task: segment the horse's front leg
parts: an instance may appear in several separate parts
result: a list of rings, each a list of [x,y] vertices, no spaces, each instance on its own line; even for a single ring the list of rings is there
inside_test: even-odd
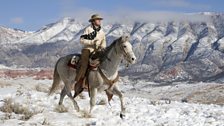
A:
[[[120,117],[123,119],[125,116],[125,108],[124,104],[123,95],[117,86],[115,85],[113,88],[112,93],[118,96],[120,100],[121,106],[121,110]]]
[[[90,108],[89,112],[90,114],[93,109],[96,103],[96,102],[97,88],[90,88]]]

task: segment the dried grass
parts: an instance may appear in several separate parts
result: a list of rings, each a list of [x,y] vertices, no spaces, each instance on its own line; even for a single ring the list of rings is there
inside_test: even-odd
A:
[[[49,92],[49,88],[47,87],[46,86],[46,85],[41,84],[43,85],[39,84],[35,86],[35,90],[39,92],[40,92],[48,93]]]
[[[68,108],[63,105],[57,105],[54,110],[55,112],[62,113],[68,112]]]
[[[0,82],[0,88],[2,88],[12,86],[12,84],[5,82]]]
[[[50,125],[50,124],[46,118],[44,118],[44,122],[43,120],[42,125]]]
[[[0,107],[0,111],[5,112],[7,116],[8,114],[7,118],[10,119],[10,114],[8,113],[12,113],[24,115],[21,118],[21,120],[26,120],[30,119],[33,115],[40,113],[41,112],[34,112],[29,109],[28,106],[24,106],[18,103],[16,103],[10,98],[6,98],[8,99],[4,99],[4,103],[3,106]]]
[[[107,103],[107,101],[103,99],[101,100],[96,104],[99,105],[106,105]]]
[[[79,111],[81,112],[81,117],[84,118],[93,118],[93,117],[89,112],[88,110]]]

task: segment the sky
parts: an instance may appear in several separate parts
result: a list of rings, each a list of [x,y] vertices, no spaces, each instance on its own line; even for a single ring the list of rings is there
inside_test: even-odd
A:
[[[180,16],[184,13],[210,12],[224,12],[224,0],[1,0],[0,5],[0,25],[6,27],[15,28],[28,31],[35,31],[39,29],[43,26],[53,22],[55,22],[65,17],[72,17],[76,19],[82,21],[87,22],[91,14],[98,13],[103,16],[105,21],[126,21],[138,19],[151,21],[156,20],[165,20],[173,18],[179,20],[183,18],[193,18],[196,20],[207,20],[200,17],[186,17]]]

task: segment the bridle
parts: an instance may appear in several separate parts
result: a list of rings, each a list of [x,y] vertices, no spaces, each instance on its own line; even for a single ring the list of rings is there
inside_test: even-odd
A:
[[[128,53],[125,51],[124,47],[120,45],[119,47],[122,52],[123,52],[124,56],[124,57],[128,57]],[[113,47],[115,50],[116,54],[118,54],[118,52],[116,48],[116,44],[115,47]],[[117,42],[116,43],[117,45]]]
[[[122,51],[122,53],[124,57],[124,58],[128,58],[129,56],[129,55],[126,51],[124,47],[121,45],[119,45],[120,51]],[[116,47],[114,47],[116,54],[118,54],[117,51]],[[129,63],[128,64],[127,62],[126,67],[129,67]],[[116,42],[116,44],[117,44],[117,43]],[[129,62],[129,61],[128,60],[128,62]]]
[[[122,45],[116,45],[118,44],[118,40],[117,42],[116,40],[115,45],[110,49],[114,48],[116,54],[118,54],[117,46],[119,46],[118,49],[119,47],[121,52],[122,50],[122,53],[125,58],[129,57],[128,51],[127,53],[125,49]],[[111,61],[110,57],[109,59],[107,55],[108,55],[108,52],[105,56],[106,58],[106,60]],[[127,68],[129,64],[126,64],[126,66]]]
[[[128,57],[128,54],[123,46],[120,46],[120,50],[122,50],[124,55],[124,57]]]

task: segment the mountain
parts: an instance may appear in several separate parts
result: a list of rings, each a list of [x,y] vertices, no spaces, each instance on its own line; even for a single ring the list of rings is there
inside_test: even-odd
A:
[[[121,75],[129,75],[130,78],[135,79],[147,79],[152,81],[161,82],[188,81],[222,81],[224,74],[224,14],[220,13],[200,13],[200,15],[205,15],[209,17],[210,21],[177,21],[155,22],[135,22],[132,24],[127,24],[113,23],[104,25],[103,29],[106,33],[108,44],[117,38],[124,34],[131,34],[131,42],[138,60],[138,62],[128,68],[121,71]],[[0,27],[0,64],[10,67],[13,66],[19,67],[34,68],[38,67],[51,68],[55,65],[56,60],[60,57],[71,53],[80,52],[81,46],[79,43],[79,38],[87,24],[78,21],[72,18],[65,18],[54,23],[49,24],[34,32],[27,32],[20,30]]]
[[[32,34],[32,32],[28,32],[17,29],[5,28],[7,27],[0,26],[0,43],[3,44],[13,44],[13,42],[17,42],[16,43],[23,38]]]

